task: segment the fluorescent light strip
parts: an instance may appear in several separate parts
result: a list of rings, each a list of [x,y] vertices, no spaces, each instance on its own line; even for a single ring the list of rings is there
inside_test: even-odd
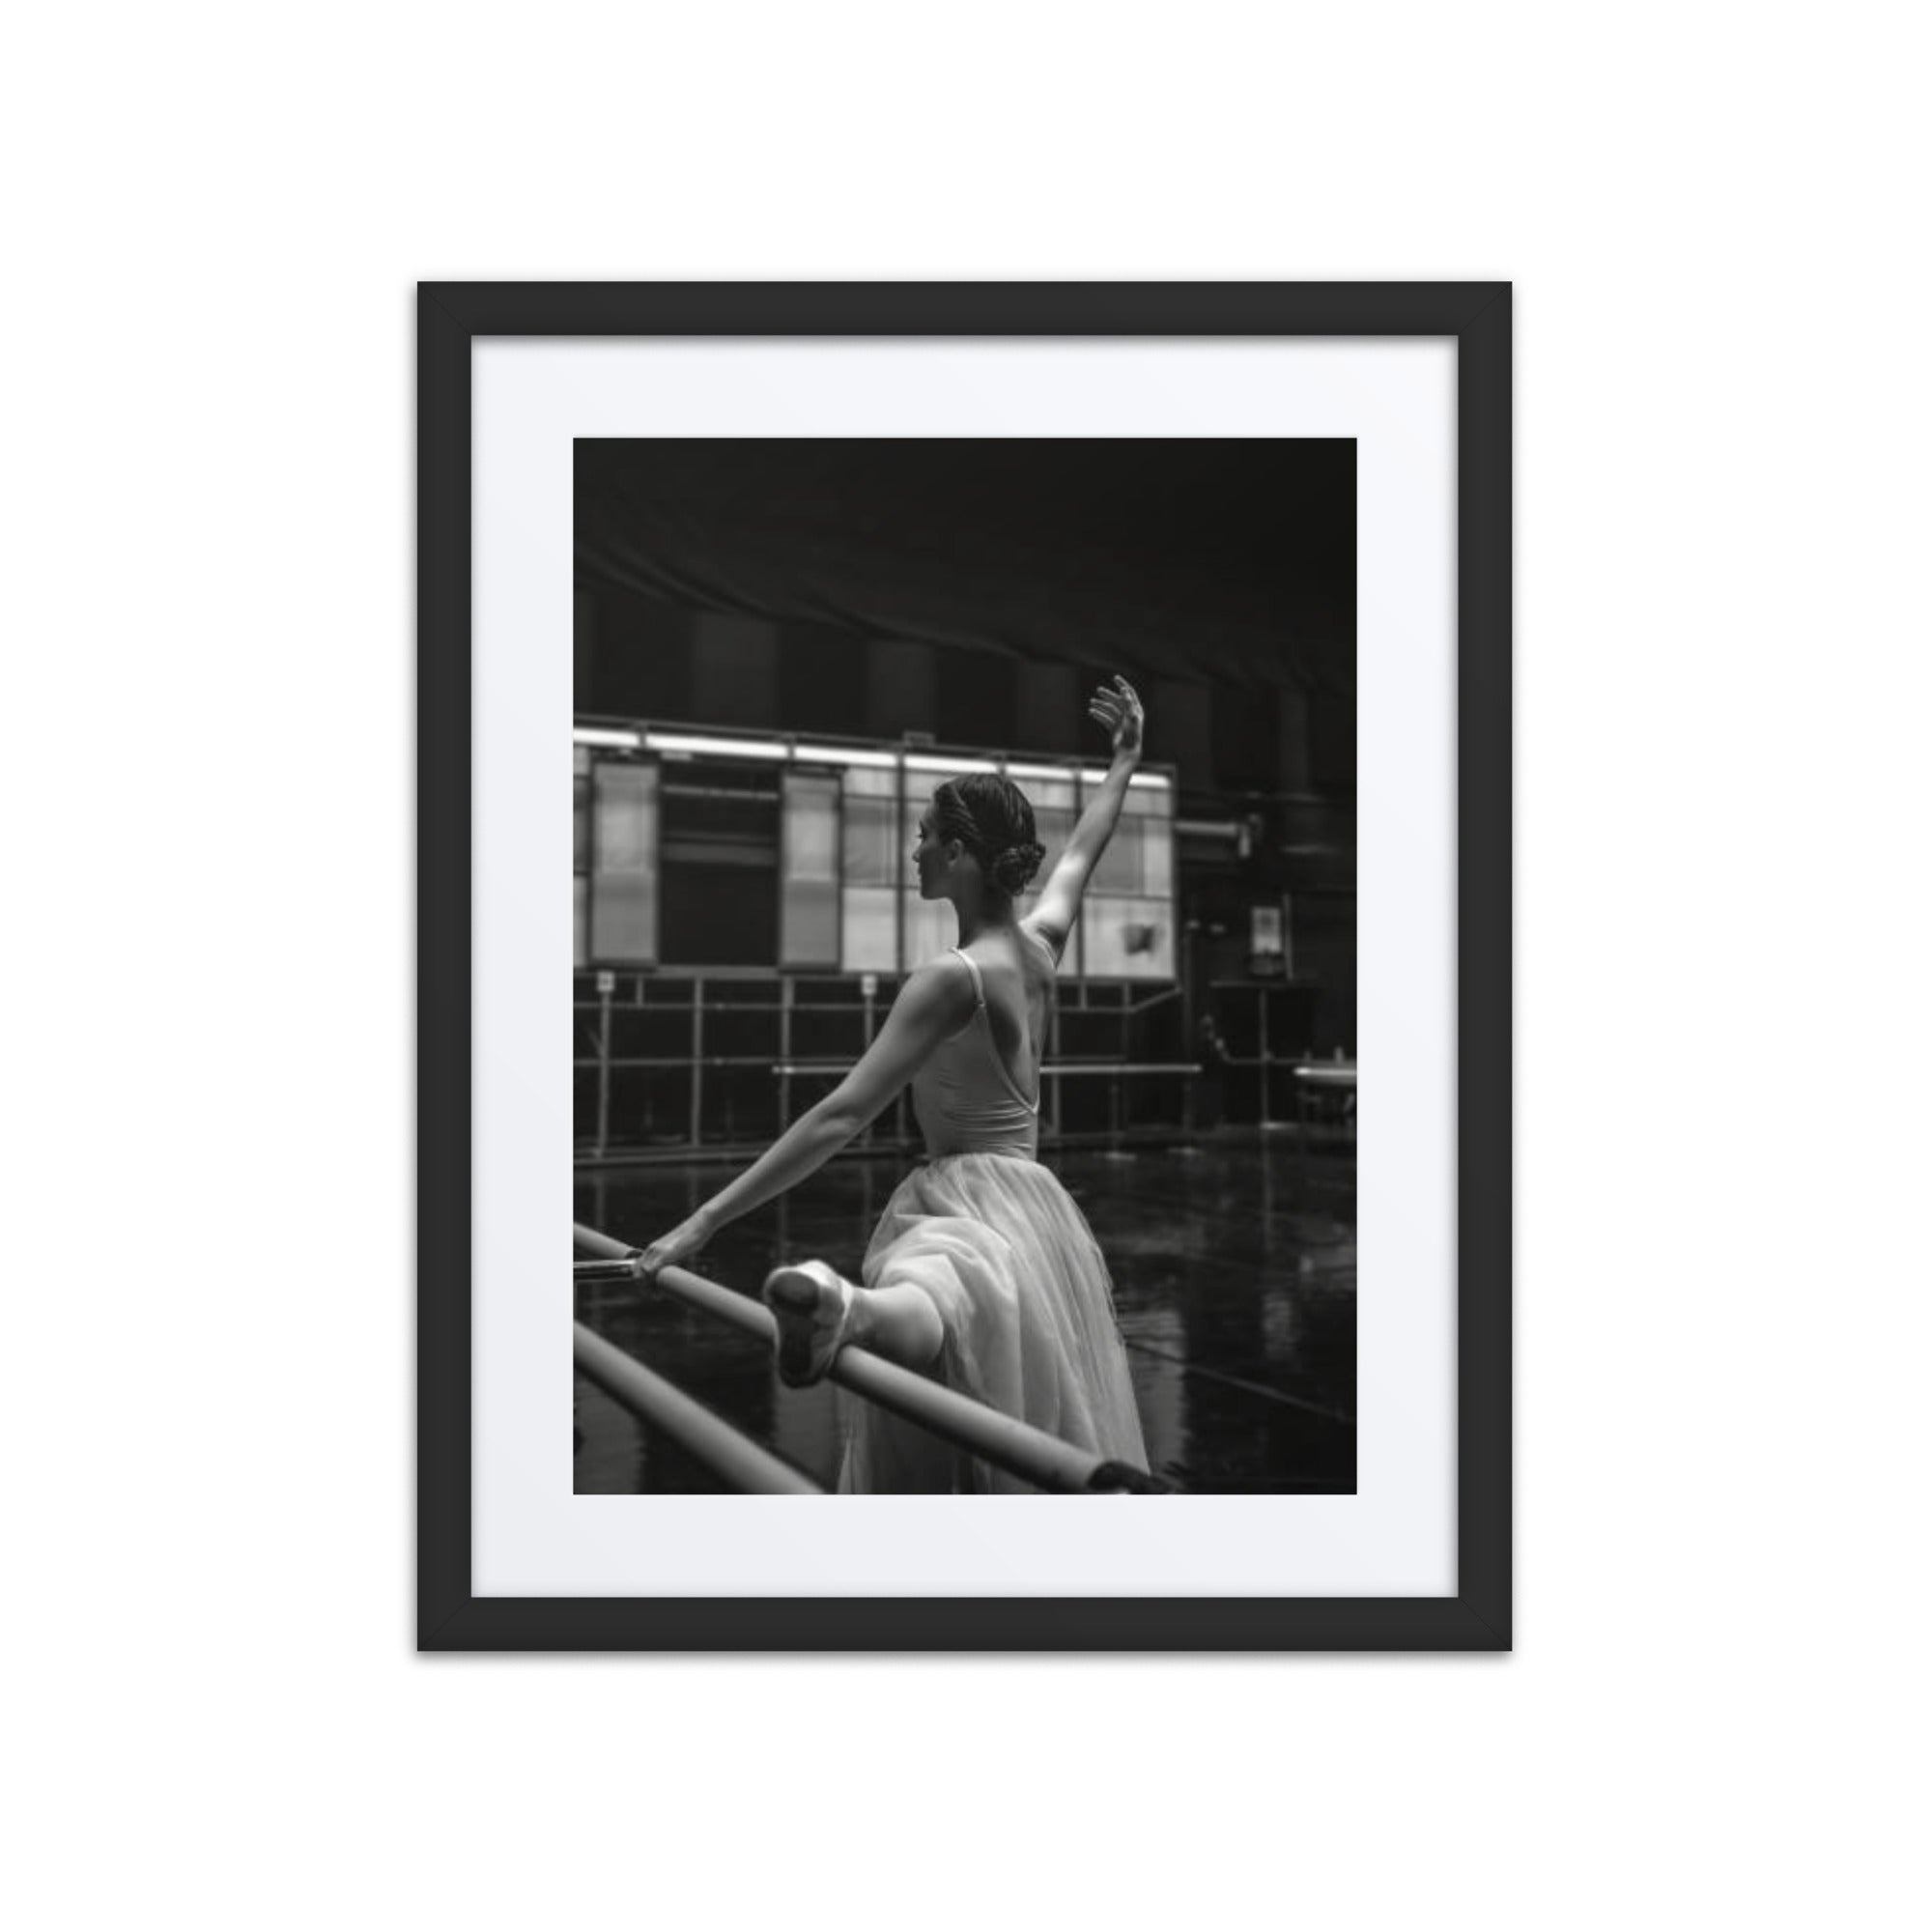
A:
[[[1130,778],[1130,784],[1141,787],[1165,789],[1169,787],[1169,780],[1164,774],[1137,773]],[[1079,776],[1087,785],[1096,786],[1103,782],[1107,775],[1104,771],[1084,768]]]
[[[635,731],[587,727],[573,727],[573,744],[579,746],[635,750],[640,748],[641,736]]]
[[[1054,781],[1071,781],[1073,775],[1072,768],[1015,762],[1009,762],[1005,768],[1008,776],[1016,780]]]
[[[679,753],[696,753],[781,761],[787,760],[791,755],[790,748],[781,743],[658,732],[646,733],[644,743],[646,748],[658,752]]]
[[[796,760],[890,769],[898,763],[898,753],[848,747],[798,744],[794,753]]]
[[[907,753],[906,761],[909,770],[934,771],[952,773],[996,773],[997,767],[992,760],[952,758],[940,755]]]

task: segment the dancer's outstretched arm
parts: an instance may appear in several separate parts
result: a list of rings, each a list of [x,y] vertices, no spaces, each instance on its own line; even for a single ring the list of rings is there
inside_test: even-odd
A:
[[[1024,923],[1048,942],[1057,958],[1072,929],[1087,884],[1119,821],[1131,776],[1140,761],[1144,718],[1141,702],[1129,683],[1117,676],[1112,688],[1101,687],[1090,701],[1089,713],[1111,733],[1114,756],[1102,784],[1083,813],[1062,856]]]
[[[904,984],[872,1044],[835,1091],[803,1113],[757,1161],[724,1186],[677,1228],[649,1246],[637,1265],[646,1277],[667,1264],[681,1264],[696,1254],[720,1229],[781,1194],[814,1172],[875,1119],[899,1093],[933,1050],[971,1019],[974,1006],[971,984],[964,974],[937,960],[916,970]]]

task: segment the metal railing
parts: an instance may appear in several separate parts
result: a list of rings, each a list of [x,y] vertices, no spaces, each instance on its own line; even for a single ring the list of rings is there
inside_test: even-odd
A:
[[[847,1346],[834,1357],[828,1379],[977,1458],[1042,1491],[1059,1493],[1162,1493],[1172,1488],[1147,1471],[1088,1452],[858,1347]],[[773,1346],[777,1321],[763,1303],[674,1265],[656,1274],[654,1287]],[[626,1279],[637,1250],[594,1229],[573,1223],[574,1246],[593,1260],[578,1278]],[[704,1444],[717,1440],[710,1427],[737,1435],[728,1424],[705,1409],[706,1427],[684,1422],[695,1434],[678,1439],[702,1461]],[[599,1382],[641,1419],[657,1425],[660,1411],[633,1406],[625,1392]],[[633,1382],[628,1393],[655,1405],[661,1391]],[[778,1460],[741,1436],[742,1444],[772,1464]],[[654,1384],[663,1380],[644,1370]]]
[[[1305,1062],[1294,1066],[1297,1138],[1298,1149],[1304,1156],[1310,1148],[1316,1117],[1316,1098],[1322,1091],[1342,1095],[1341,1124],[1353,1132],[1359,1070],[1355,1062]]]
[[[578,1158],[591,1161],[700,1153],[745,1137],[769,1142],[791,1119],[789,1075],[846,1071],[870,1044],[896,987],[893,976],[768,974],[759,969],[692,969],[655,973],[633,969],[578,970],[572,1010],[580,1025],[573,1070],[594,1077],[594,1101],[587,1096],[579,1124]],[[1136,1024],[1156,1009],[1184,1000],[1178,984],[1139,990],[1131,983],[1074,980],[1053,1004],[1046,1045],[1047,1071],[1196,1074],[1198,1065],[1137,1059],[1131,1048]],[[634,1072],[688,1075],[688,1082],[668,1111],[682,1116],[682,1131],[640,1145],[613,1124],[616,1076]],[[780,1079],[776,1120],[757,1108],[737,1136],[731,1131],[732,1075],[773,1069]],[[1092,1062],[1070,1060],[1059,1050],[1064,1016],[1068,1024],[1119,1026],[1119,1054]],[[838,1060],[823,1059],[824,1047],[797,1049],[800,1021],[819,1022],[821,1039],[829,1023],[850,1022],[850,1036]],[[876,1128],[867,1128],[862,1145],[916,1146],[902,1099]],[[619,1017],[629,1025],[646,1014],[659,1026],[655,1052],[618,1052],[615,1043]],[[743,1027],[736,1050],[718,1051],[717,1039],[726,1027],[743,1020],[768,1021],[769,1049],[743,1051]],[[1043,1089],[1042,1130],[1051,1141],[1063,1136],[1060,1081]],[[722,1129],[707,1102],[707,1089],[720,1078],[726,1119]],[[1178,1124],[1183,1132],[1191,1126],[1192,1089],[1182,1086]],[[1110,1093],[1110,1136],[1121,1132],[1121,1090]],[[843,997],[813,997],[813,988],[838,989]],[[772,997],[735,997],[763,989]]]
[[[1092,1062],[1064,1062],[1043,1064],[1039,1070],[1042,1083],[1072,1077],[1109,1076],[1112,1082],[1109,1093],[1109,1133],[1116,1141],[1122,1134],[1121,1078],[1154,1076],[1198,1076],[1203,1069],[1197,1063],[1127,1063],[1098,1060]],[[782,1062],[772,1067],[781,1084],[780,1108],[783,1120],[791,1119],[791,1081],[793,1077],[841,1077],[852,1069],[849,1062]]]
[[[1236,991],[1256,995],[1257,1052],[1248,1055],[1232,1052],[1211,1019],[1206,1046],[1208,1065],[1256,1073],[1259,1124],[1264,1133],[1293,1125],[1305,1142],[1308,1121],[1304,1100],[1307,1089],[1301,1084],[1304,1068],[1345,1073],[1352,1085],[1354,1062],[1319,1061],[1303,1050],[1280,1055],[1270,1045],[1270,994],[1305,982],[1273,980],[1247,982],[1212,981],[1212,992]],[[1273,1076],[1286,1072],[1295,1078],[1294,1121],[1279,1121],[1273,1114]]]

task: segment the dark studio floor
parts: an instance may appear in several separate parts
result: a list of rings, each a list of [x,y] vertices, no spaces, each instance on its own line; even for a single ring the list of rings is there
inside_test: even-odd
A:
[[[1353,1160],[1297,1157],[1290,1141],[1244,1138],[1121,1155],[1080,1151],[1047,1157],[1090,1221],[1108,1259],[1151,1460],[1155,1472],[1194,1492],[1352,1492],[1355,1480],[1355,1242]],[[664,1294],[608,1285],[580,1290],[578,1318],[828,1486],[836,1474],[838,1448],[832,1389],[785,1390],[760,1345]],[[854,1276],[874,1220],[904,1169],[902,1157],[844,1159],[718,1237],[697,1264],[700,1273],[750,1293],[780,1260],[820,1256]],[[718,1488],[703,1469],[578,1377],[576,1487],[578,1493],[710,1492]],[[671,1226],[731,1172],[717,1163],[581,1170],[576,1180],[576,1219],[639,1247]]]

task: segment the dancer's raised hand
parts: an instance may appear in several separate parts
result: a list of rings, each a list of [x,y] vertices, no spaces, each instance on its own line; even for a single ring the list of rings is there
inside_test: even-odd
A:
[[[1110,684],[1099,687],[1090,701],[1088,713],[1109,732],[1115,755],[1139,758],[1145,719],[1142,704],[1132,686],[1123,678],[1117,675]]]

